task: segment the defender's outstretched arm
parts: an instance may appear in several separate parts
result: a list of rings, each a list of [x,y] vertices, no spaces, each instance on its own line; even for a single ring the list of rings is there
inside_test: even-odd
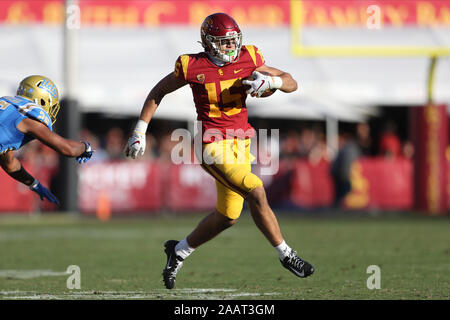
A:
[[[63,155],[69,157],[78,157],[86,151],[86,146],[84,143],[72,140],[66,139],[48,129],[44,124],[35,120],[29,119],[24,119],[17,125],[17,129],[23,133],[33,136],[46,145]]]
[[[12,150],[0,155],[0,164],[4,171],[13,178],[18,181],[28,186],[30,186],[34,180],[34,179],[22,166],[19,160],[14,156],[14,152]]]
[[[28,173],[23,167],[18,159],[14,156],[14,152],[11,150],[0,155],[0,164],[6,173],[14,179],[30,187],[30,189],[38,194],[42,200],[46,198],[53,203],[59,204],[58,200],[48,189],[41,185],[41,183]]]

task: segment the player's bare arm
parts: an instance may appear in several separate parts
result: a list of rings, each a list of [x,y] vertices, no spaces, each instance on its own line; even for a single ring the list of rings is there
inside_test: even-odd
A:
[[[262,72],[266,72],[272,75],[273,76],[280,77],[282,81],[282,85],[279,89],[284,92],[288,93],[296,91],[298,87],[296,80],[288,73],[280,70],[273,67],[270,67],[265,64],[255,69],[255,71]]]
[[[69,157],[77,157],[84,153],[86,149],[86,144],[72,140],[66,139],[48,129],[44,124],[35,120],[31,119],[25,119],[19,123],[17,127],[20,131],[26,134],[32,135],[46,145],[63,155]]]
[[[158,82],[148,95],[144,103],[139,119],[149,123],[157,107],[161,102],[164,96],[182,87],[187,84],[187,82],[175,77],[175,76],[172,72]]]
[[[125,150],[125,155],[134,159],[139,155],[144,155],[146,144],[145,132],[146,133],[148,125],[152,118],[158,106],[161,102],[164,96],[182,87],[187,84],[187,82],[176,77],[173,72],[172,72],[158,82],[148,95],[145,101],[141,111],[140,117],[136,125],[132,135],[128,141]]]

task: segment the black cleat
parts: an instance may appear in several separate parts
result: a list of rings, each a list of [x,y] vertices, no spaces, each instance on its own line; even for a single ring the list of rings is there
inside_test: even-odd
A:
[[[309,263],[303,260],[297,256],[297,252],[293,250],[292,249],[288,256],[283,259],[285,260],[280,260],[281,264],[287,269],[297,276],[302,278],[306,278],[314,273],[314,267]]]
[[[179,241],[173,240],[169,240],[164,243],[165,248],[165,252],[167,256],[167,262],[165,267],[163,271],[163,279],[166,289],[170,289],[174,288],[177,273],[181,267],[184,259],[176,255],[175,251],[175,247]]]

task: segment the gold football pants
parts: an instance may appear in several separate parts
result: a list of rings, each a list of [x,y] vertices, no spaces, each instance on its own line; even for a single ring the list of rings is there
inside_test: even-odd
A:
[[[251,172],[251,163],[255,158],[250,152],[250,139],[226,139],[221,141],[204,144],[202,148],[203,152],[202,158],[197,157],[201,163],[202,168],[215,178],[216,182],[217,198],[217,203],[216,208],[218,212],[231,219],[236,219],[240,216],[243,206],[244,198],[253,190],[258,187],[263,185],[261,179]]]

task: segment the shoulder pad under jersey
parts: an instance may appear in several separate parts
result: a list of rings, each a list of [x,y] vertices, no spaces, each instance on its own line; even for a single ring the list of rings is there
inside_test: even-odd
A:
[[[50,117],[44,109],[38,105],[26,99],[19,97],[15,97],[6,100],[15,106],[20,113],[27,117],[41,122],[47,126],[52,131],[52,122]]]

